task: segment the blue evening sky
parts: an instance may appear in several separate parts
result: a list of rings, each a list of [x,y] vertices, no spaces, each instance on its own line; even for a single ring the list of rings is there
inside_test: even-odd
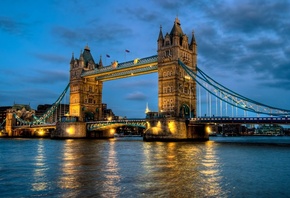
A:
[[[69,80],[69,63],[73,52],[78,59],[82,49],[88,44],[96,63],[102,55],[103,64],[108,65],[114,60],[121,62],[157,54],[157,40],[160,24],[164,35],[171,31],[176,15],[180,20],[182,29],[191,39],[191,32],[194,31],[198,47],[198,67],[223,85],[247,97],[265,104],[290,110],[290,0],[238,0],[203,0],[146,0],[108,0],[104,1],[98,0],[0,0],[0,106],[9,106],[15,104],[30,104],[35,110],[38,104],[52,104],[63,91]],[[103,93],[103,103],[107,103],[116,115],[122,116],[143,118],[147,102],[150,109],[154,111],[158,110],[157,91],[158,81],[156,73],[137,77],[105,82]],[[131,52],[125,54],[126,48]],[[106,54],[110,54],[110,58],[106,58]]]

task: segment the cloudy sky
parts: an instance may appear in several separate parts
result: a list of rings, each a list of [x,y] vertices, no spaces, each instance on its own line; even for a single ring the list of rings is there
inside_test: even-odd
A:
[[[39,104],[53,104],[69,82],[69,63],[73,52],[78,58],[81,50],[88,44],[97,63],[102,55],[103,64],[109,65],[114,60],[121,62],[157,54],[157,39],[161,25],[164,34],[171,31],[175,19],[178,15],[184,33],[191,37],[191,32],[194,31],[198,46],[198,67],[221,84],[249,98],[265,104],[290,110],[290,0],[203,0],[146,0],[103,0],[44,0],[40,1],[32,0],[1,0],[0,13],[0,106],[8,106],[14,103],[29,104],[34,108]],[[143,118],[147,101],[151,110],[157,111],[157,73],[148,75],[106,82],[104,83],[103,100],[116,114],[122,116]],[[124,54],[127,48],[131,53]],[[106,58],[106,54],[110,54],[110,58]]]

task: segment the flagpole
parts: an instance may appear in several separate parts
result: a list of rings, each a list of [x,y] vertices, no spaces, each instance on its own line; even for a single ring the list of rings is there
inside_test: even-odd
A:
[[[110,55],[106,54],[105,66],[107,66],[106,61],[109,57],[110,59]]]
[[[126,53],[129,53],[130,51],[126,49],[125,50],[125,62],[126,60]]]

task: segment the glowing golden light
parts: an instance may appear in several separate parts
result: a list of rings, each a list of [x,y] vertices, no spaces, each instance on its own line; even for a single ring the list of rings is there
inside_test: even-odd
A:
[[[139,58],[135,58],[137,59],[134,59],[134,64],[137,64],[139,62]]]
[[[111,121],[112,119],[112,117],[108,117],[108,121]]]
[[[171,133],[174,133],[172,134],[176,133],[176,127],[175,123],[171,121],[171,122],[168,123],[168,127]]]
[[[45,133],[43,129],[41,129],[38,131],[38,135],[43,136]]]
[[[147,128],[150,128],[151,127],[150,122],[147,121],[146,124],[147,124]]]
[[[161,128],[161,122],[159,120],[157,123],[157,127],[160,128]]]
[[[152,134],[156,135],[160,133],[158,132],[161,132],[161,128],[159,127],[152,127],[151,130],[152,130]]]
[[[114,129],[110,129],[110,134],[113,135],[114,134],[116,130]]]
[[[206,128],[206,133],[211,133],[211,128],[212,127],[208,126]]]
[[[74,128],[72,127],[70,127],[66,129],[66,132],[69,134],[74,134]]]

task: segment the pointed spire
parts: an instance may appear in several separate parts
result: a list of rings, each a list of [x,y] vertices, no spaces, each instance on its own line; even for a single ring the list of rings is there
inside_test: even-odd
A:
[[[194,31],[192,31],[192,36],[191,41],[189,45],[189,49],[193,50],[196,54],[196,46],[197,46],[194,34]]]
[[[70,63],[71,64],[75,63],[74,62],[74,53],[72,51],[72,57]]]
[[[147,101],[146,106],[145,113],[148,114],[146,113],[150,112],[150,110],[148,106],[148,102]]]
[[[83,60],[84,59],[83,55],[83,51],[81,49],[80,54],[79,60]]]
[[[103,66],[102,60],[102,56],[100,56],[99,64],[98,68],[102,68]]]
[[[159,34],[158,41],[163,40],[162,26],[160,24],[160,30]]]
[[[183,32],[180,26],[181,25],[179,20],[177,17],[174,22],[174,24],[172,29],[170,35],[175,35],[182,36],[183,34]]]
[[[84,49],[88,51],[90,51],[90,49],[87,43]]]
[[[195,36],[194,35],[194,31],[192,31],[192,37],[190,45],[196,44]]]

